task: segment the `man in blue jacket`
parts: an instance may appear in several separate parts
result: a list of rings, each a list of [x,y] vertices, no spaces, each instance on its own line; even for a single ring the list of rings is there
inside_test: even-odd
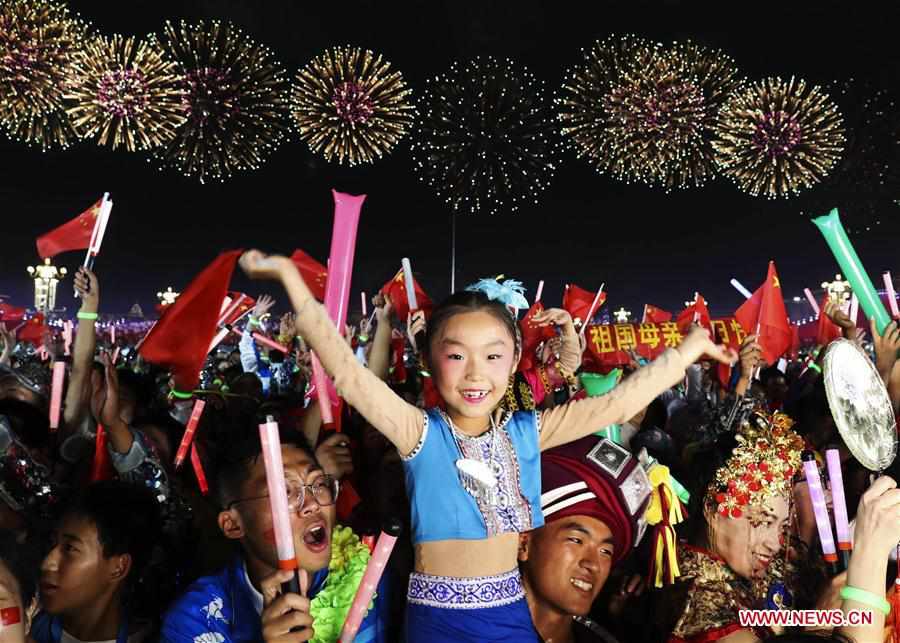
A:
[[[198,579],[177,599],[163,618],[161,640],[170,643],[223,643],[264,640],[263,622],[268,633],[284,629],[284,641],[307,641],[313,637],[315,624],[309,612],[309,602],[291,593],[275,601],[272,588],[278,586],[279,575],[273,525],[258,431],[253,426],[226,436],[225,447],[216,455],[215,496],[222,510],[218,516],[218,525],[225,536],[239,542],[241,553],[227,567],[216,574]],[[307,597],[310,601],[327,585],[338,482],[320,468],[312,451],[300,436],[282,431],[282,453],[297,563],[310,579]],[[387,583],[380,583],[373,610],[365,618],[354,641],[360,643],[385,642],[387,606],[385,591]],[[296,626],[305,626],[294,632],[289,631]],[[286,610],[285,605],[299,609]]]

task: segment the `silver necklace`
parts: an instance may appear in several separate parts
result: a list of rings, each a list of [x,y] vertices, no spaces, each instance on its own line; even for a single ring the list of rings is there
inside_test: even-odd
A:
[[[492,414],[490,418],[491,427],[489,431],[491,435],[488,463],[475,459],[465,457],[457,430],[448,414],[447,419],[461,457],[455,463],[458,470],[461,483],[464,488],[470,495],[492,507],[504,504],[502,501],[505,494],[501,493],[499,487],[499,478],[502,471],[502,467],[495,457],[496,433],[497,428]]]

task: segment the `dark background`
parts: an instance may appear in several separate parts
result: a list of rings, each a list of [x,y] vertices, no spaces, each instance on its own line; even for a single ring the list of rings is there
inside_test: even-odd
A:
[[[409,256],[424,288],[437,300],[449,292],[450,211],[413,173],[406,139],[386,160],[351,169],[324,162],[293,136],[258,171],[236,175],[225,183],[202,185],[171,171],[158,171],[141,153],[113,152],[83,142],[64,152],[43,153],[8,140],[0,141],[0,291],[21,305],[32,304],[32,287],[24,267],[38,261],[33,239],[81,212],[107,190],[116,201],[98,265],[105,312],[124,312],[136,301],[150,312],[157,292],[170,285],[179,290],[222,249],[243,246],[288,253],[299,246],[325,263],[332,225],[330,188],[368,194],[359,229],[351,304],[357,306],[359,290],[374,291],[395,273],[403,256]],[[896,45],[897,10],[884,4],[840,2],[700,3],[684,0],[649,2],[432,1],[419,3],[198,0],[177,3],[141,0],[113,3],[80,0],[69,5],[103,32],[141,35],[160,30],[166,19],[218,18],[231,21],[270,46],[291,75],[329,45],[352,44],[379,51],[401,71],[418,97],[426,79],[447,69],[453,61],[486,54],[508,56],[532,69],[555,92],[567,68],[580,62],[580,49],[610,34],[629,32],[666,42],[687,38],[726,51],[750,78],[795,74],[817,84],[853,76],[890,89],[897,84],[900,50]],[[671,194],[601,176],[567,150],[560,169],[540,203],[510,214],[458,218],[457,287],[501,272],[525,282],[531,300],[538,279],[546,279],[544,300],[556,304],[567,281],[592,289],[606,282],[609,311],[623,305],[639,316],[645,301],[677,312],[697,289],[710,301],[714,314],[730,314],[742,299],[728,284],[733,276],[754,290],[765,277],[767,261],[774,258],[788,298],[833,277],[837,267],[820,234],[801,212],[799,200],[773,202],[743,194],[724,178],[705,187]],[[855,247],[872,275],[897,267],[892,250],[900,208],[893,208],[873,233],[854,236]],[[264,285],[250,285],[238,274],[233,285],[254,294],[267,290],[284,301],[282,293]],[[73,270],[84,257],[82,252],[60,255],[55,262]],[[72,306],[70,277],[59,288],[58,306]]]

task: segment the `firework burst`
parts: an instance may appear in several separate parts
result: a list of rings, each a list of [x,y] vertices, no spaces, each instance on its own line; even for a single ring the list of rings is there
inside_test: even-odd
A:
[[[454,63],[448,72],[429,80],[420,103],[422,118],[412,149],[414,165],[422,181],[427,183],[458,213],[514,211],[525,202],[536,202],[548,184],[557,167],[559,147],[557,135],[554,131],[551,109],[542,84],[532,73],[508,60],[500,62],[492,58],[479,58],[464,64]]]
[[[730,178],[743,190],[755,196],[764,195],[771,198],[792,196],[820,182],[832,169],[840,157],[845,141],[842,118],[836,106],[820,87],[807,85],[805,81],[792,78],[788,81],[777,78],[769,78],[734,93],[725,104],[720,113],[713,142],[717,161],[723,173]]]
[[[132,37],[126,38],[116,35],[111,38],[100,36],[87,41],[83,49],[76,54],[73,66],[74,75],[66,91],[67,113],[76,132],[83,138],[96,138],[100,145],[109,145],[114,149],[123,145],[129,152],[138,149],[151,149],[167,143],[175,138],[178,127],[185,122],[185,111],[183,81],[178,74],[175,63],[165,60],[160,49],[149,41],[137,41]]]
[[[257,169],[282,141],[288,128],[288,82],[284,71],[270,50],[246,37],[233,25],[219,23],[188,25],[182,22],[178,28],[168,22],[160,41],[168,59],[177,61],[182,82],[186,121],[171,141],[154,152],[154,156],[161,164],[173,167],[187,176],[197,176],[202,183],[208,179],[223,180],[238,170]]]
[[[668,189],[700,186],[715,175],[714,153],[710,141],[716,114],[728,94],[744,83],[732,59],[718,51],[710,50],[689,42],[666,47],[632,36],[623,36],[598,42],[585,55],[585,62],[570,73],[556,101],[562,132],[574,145],[579,156],[588,157],[600,173],[607,173],[626,182],[640,181]]]
[[[0,4],[0,121],[12,137],[46,149],[52,147],[67,147],[75,135],[63,111],[63,92],[70,74],[73,55],[82,45],[87,28],[84,22],[70,16],[65,5],[38,0],[8,0]]]
[[[300,137],[314,153],[321,153],[326,160],[353,165],[372,162],[391,151],[408,132],[413,122],[414,108],[409,99],[411,92],[399,72],[391,70],[391,65],[380,56],[359,48],[343,47],[325,51],[297,73],[292,92],[292,114]]]

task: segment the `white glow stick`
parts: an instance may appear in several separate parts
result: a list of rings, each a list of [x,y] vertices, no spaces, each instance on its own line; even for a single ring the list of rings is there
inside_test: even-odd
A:
[[[811,452],[806,451],[803,455],[803,465],[820,540],[824,559],[828,562],[836,562],[837,558],[834,540],[831,529],[831,525],[817,465],[814,456]]]
[[[752,297],[752,293],[743,286],[736,278],[732,278],[730,282],[732,286],[740,292],[746,299],[750,299]]]
[[[110,340],[112,345],[115,345],[116,341],[116,327],[115,322],[113,322],[110,327]]]
[[[55,432],[59,427],[60,413],[66,370],[66,365],[64,361],[54,361],[52,371],[51,393],[49,423],[51,431]]]
[[[67,356],[71,354],[71,347],[73,339],[73,335],[74,325],[70,320],[66,320],[63,325],[64,353]]]
[[[116,364],[120,351],[120,347],[116,346],[112,355],[111,359],[111,363],[114,365]]]
[[[259,429],[266,474],[267,485],[270,502],[279,569],[288,570],[296,570],[298,566],[294,548],[293,533],[291,527],[287,496],[278,425],[271,416],[267,416],[267,422],[259,425]]]
[[[893,319],[900,317],[900,310],[898,310],[898,306],[897,299],[890,272],[882,273],[889,305]]]
[[[820,314],[820,308],[811,291],[809,288],[804,288],[804,294],[808,302],[813,309],[817,318]]]
[[[367,309],[366,295],[365,292],[361,292],[362,317],[364,318],[368,316]]]
[[[538,285],[534,303],[538,303],[541,299],[543,289],[544,285],[544,281],[540,280]]]
[[[221,326],[224,322],[230,309],[232,303],[232,299],[226,295],[220,308],[220,313],[219,318],[217,322],[217,326]]]
[[[402,267],[404,275],[406,289],[409,309],[412,311],[418,310],[417,300],[415,292],[413,275],[409,258],[402,258]]]
[[[855,293],[851,296],[850,309],[849,314],[850,318],[853,323],[854,327],[857,325],[859,301]]]

